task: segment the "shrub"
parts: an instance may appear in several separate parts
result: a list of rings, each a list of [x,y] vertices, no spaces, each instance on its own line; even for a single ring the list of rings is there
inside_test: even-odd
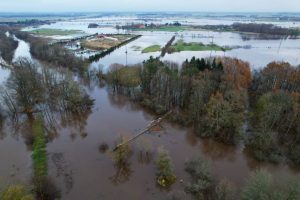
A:
[[[271,175],[264,171],[257,171],[252,174],[243,190],[242,189],[241,199],[244,200],[273,200],[278,199],[278,195],[277,193],[272,186],[272,179]]]
[[[194,195],[198,199],[207,199],[212,196],[213,192],[214,182],[210,171],[206,162],[200,158],[199,159],[193,160],[186,163],[185,170],[190,174],[192,178],[192,182],[187,185],[186,187],[186,191]]]
[[[222,180],[216,187],[215,191],[216,195],[216,200],[235,200],[236,198],[236,190],[234,186],[229,182],[225,180]]]
[[[20,185],[15,185],[7,188],[2,192],[0,194],[0,199],[3,200],[34,200],[34,197],[30,193],[24,186]]]
[[[162,187],[168,187],[174,183],[175,183],[176,179],[176,177],[174,173],[174,170],[171,158],[170,158],[169,154],[166,150],[162,149],[159,149],[157,161],[156,159],[156,165],[158,170],[157,177],[157,183]]]

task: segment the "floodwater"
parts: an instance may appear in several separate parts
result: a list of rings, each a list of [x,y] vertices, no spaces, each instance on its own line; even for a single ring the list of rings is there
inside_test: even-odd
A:
[[[164,199],[174,191],[184,191],[184,184],[190,181],[190,177],[184,170],[184,163],[189,160],[201,157],[207,160],[210,164],[212,171],[217,180],[226,179],[230,181],[238,187],[243,185],[250,172],[259,168],[263,168],[271,172],[274,176],[299,175],[300,170],[291,168],[286,165],[276,165],[257,162],[245,153],[242,145],[238,147],[227,146],[210,140],[203,140],[196,137],[191,129],[181,127],[165,122],[161,131],[148,133],[139,138],[132,143],[132,147],[133,153],[129,160],[129,165],[127,171],[117,177],[118,170],[112,161],[110,153],[101,153],[98,146],[104,142],[108,144],[110,149],[114,148],[120,135],[133,136],[148,125],[156,116],[152,115],[139,106],[131,102],[125,97],[111,94],[107,88],[94,87],[88,91],[92,97],[96,99],[95,106],[92,113],[88,118],[83,131],[85,136],[81,135],[79,130],[62,129],[59,134],[59,137],[49,143],[47,148],[49,155],[50,174],[63,192],[63,199],[77,200],[84,199],[106,199],[111,200],[123,198],[121,199]],[[178,180],[168,191],[159,189],[156,185],[155,179],[156,171],[154,161],[157,155],[157,150],[161,147],[165,148],[173,159],[175,170]],[[139,153],[146,150],[152,152],[152,159],[148,160]],[[186,199],[191,198],[187,195]]]
[[[98,83],[93,83],[84,86],[91,97],[95,100],[95,104],[90,114],[75,121],[62,122],[57,127],[57,134],[52,137],[47,144],[49,175],[56,185],[62,192],[62,199],[66,200],[99,199],[111,200],[122,199],[143,199],[148,200],[153,199],[164,200],[174,192],[183,191],[185,183],[190,182],[190,177],[184,170],[184,162],[200,157],[209,161],[214,177],[219,180],[226,179],[238,187],[242,186],[251,172],[259,168],[264,168],[276,177],[287,176],[300,176],[300,169],[283,164],[278,165],[258,162],[249,156],[244,150],[243,143],[236,147],[224,145],[210,140],[204,140],[195,136],[192,129],[182,127],[166,122],[162,124],[162,130],[155,132],[146,133],[131,144],[132,154],[125,169],[119,171],[112,160],[110,151],[104,153],[99,150],[99,146],[103,143],[108,144],[110,150],[115,147],[120,135],[133,136],[143,129],[154,119],[158,117],[120,95],[115,95],[106,87],[100,87]],[[13,131],[11,126],[5,126],[0,135],[0,187],[15,183],[30,184],[32,172],[31,147],[27,145],[26,132],[29,130],[25,128]],[[156,175],[155,160],[157,156],[157,149],[164,147],[170,154],[173,160],[177,181],[169,190],[162,190],[157,187],[155,179]],[[170,39],[173,33],[148,33],[141,38],[127,45],[127,49],[135,45],[163,44]],[[275,49],[277,45],[276,41],[244,41],[245,44],[249,43],[256,46],[258,50],[262,48],[260,55],[257,59],[266,59],[261,63],[273,58],[275,52],[268,58],[264,58],[262,51],[268,51],[263,48],[266,44]],[[122,53],[124,49],[120,48],[112,54],[99,61],[98,65],[106,59],[107,64],[111,62],[125,62]],[[227,38],[232,38],[235,45],[243,41],[235,34],[225,33],[218,36],[218,33],[213,33],[217,42],[227,45],[226,40],[222,40],[223,36],[228,35]],[[128,54],[128,62],[134,64],[140,60],[140,53],[133,51]],[[191,52],[168,55],[163,59],[182,59],[186,56],[190,56]],[[19,52],[24,52],[19,55],[28,55],[30,49],[22,45],[20,40],[20,44],[16,52],[15,59]],[[296,44],[288,40],[281,43],[287,50],[289,47],[296,48]],[[210,37],[185,37],[191,40],[202,40],[209,43]],[[145,151],[151,152],[149,157],[145,157]],[[291,56],[297,53],[285,53]],[[189,195],[183,199],[192,199]],[[1,68],[0,75],[4,74]]]
[[[152,32],[134,31],[128,33],[144,35],[142,37],[116,50],[112,53],[96,62],[92,63],[92,67],[101,67],[105,72],[111,64],[115,63],[126,64],[130,65],[140,63],[151,56],[158,56],[159,52],[149,53],[144,53],[140,52],[145,48],[152,45],[160,45],[162,48],[171,38],[175,33],[178,39],[182,39],[187,42],[201,42],[205,44],[214,43],[220,46],[239,47],[229,51],[224,52],[216,51],[197,51],[199,52],[186,51],[178,53],[168,54],[161,60],[169,60],[180,64],[184,61],[193,57],[228,56],[242,59],[249,62],[253,70],[259,69],[265,66],[272,61],[284,61],[296,65],[300,65],[300,39],[262,39],[249,35],[246,37],[237,33],[197,30],[199,31],[181,31],[176,33],[172,32]],[[81,30],[88,34],[101,33],[127,33],[127,31],[115,29],[115,25],[124,25],[134,23],[156,23],[160,24],[171,23],[177,21],[187,25],[206,25],[231,24],[235,22],[249,23],[254,21],[250,21],[233,18],[220,19],[216,18],[168,17],[144,18],[128,15],[130,16],[115,16],[96,18],[79,19],[66,21],[62,21],[49,25],[44,25],[39,28],[49,28],[73,30]],[[270,23],[284,27],[300,27],[299,22],[273,22],[259,21],[259,23]],[[101,27],[93,29],[88,28],[88,23],[98,23]],[[75,35],[59,37],[54,36],[55,39],[70,38]]]

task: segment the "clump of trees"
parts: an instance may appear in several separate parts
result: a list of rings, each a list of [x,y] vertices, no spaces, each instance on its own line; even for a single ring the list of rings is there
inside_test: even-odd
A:
[[[288,199],[295,200],[300,198],[300,181],[295,177],[288,177],[280,178],[276,180],[266,171],[262,170],[254,171],[247,180],[245,186],[241,187],[241,190],[239,191],[229,182],[225,180],[217,181],[212,175],[208,163],[204,160],[198,157],[198,159],[190,161],[186,163],[186,170],[191,176],[191,182],[186,185],[185,192],[190,193],[198,199],[215,200],[233,200],[237,199],[246,200],[277,200]]]
[[[299,34],[299,30],[296,28],[286,28],[274,25],[275,24],[268,24],[260,23],[262,24],[256,23],[235,23],[231,25],[208,25],[200,26],[200,28],[213,30],[220,31],[236,31],[246,33],[256,33],[258,34],[268,36],[266,37],[262,37],[263,39],[266,38],[277,39],[290,37],[295,38],[300,35]],[[268,37],[270,36],[280,36],[278,37]]]
[[[16,47],[17,49],[18,43],[11,35],[7,35],[7,33],[9,30],[9,29],[1,27],[0,28],[0,57],[4,59],[6,62],[10,64],[12,61],[14,54]]]
[[[158,156],[157,160],[156,161],[157,171],[158,169],[157,178],[157,182],[159,186],[164,187],[168,187],[172,185],[172,184],[176,182],[176,176],[174,172],[174,169],[173,164],[168,152],[164,149],[159,149]]]
[[[300,136],[299,132],[300,112],[299,108],[300,104],[300,90],[299,86],[300,80],[300,71],[299,67],[293,67],[287,63],[273,62],[261,71],[255,74],[253,83],[250,91],[251,97],[251,104],[253,107],[252,122],[253,130],[249,136],[247,142],[247,146],[258,160],[267,160],[275,162],[278,162],[285,159],[296,164],[300,164],[300,156],[299,152],[300,146]]]
[[[185,165],[185,170],[191,175],[192,181],[192,182],[187,184],[185,188],[186,192],[190,193],[198,199],[217,200],[232,200],[236,199],[236,191],[232,184],[231,184],[227,181],[223,180],[218,183],[213,177],[210,171],[210,170],[209,166],[207,162],[201,158],[197,158],[199,159],[189,161]]]
[[[179,122],[186,125],[193,124],[198,135],[204,137],[212,137],[227,143],[236,143],[242,134],[241,128],[247,97],[247,90],[251,82],[251,74],[248,63],[235,59],[226,58],[202,59],[193,58],[190,60],[186,60],[180,68],[177,64],[169,62],[163,62],[156,58],[150,57],[148,60],[144,61],[140,67],[140,71],[129,77],[133,80],[140,80],[131,85],[138,89],[139,93],[135,92],[132,97],[143,105],[153,110],[158,114],[162,114],[171,110],[176,110],[175,115],[172,116],[172,120]],[[113,82],[114,87],[129,88],[121,79],[125,70],[117,68],[113,73],[109,73],[106,77]]]
[[[55,66],[67,68],[73,71],[83,74],[87,69],[88,63],[80,58],[75,56],[74,54],[59,44],[55,44],[51,45],[46,39],[40,38],[33,36],[28,33],[19,31],[14,31],[13,33],[15,34],[17,38],[21,39],[29,43],[30,45],[30,52],[33,57],[37,59],[45,62]]]
[[[299,180],[290,178],[286,180],[280,180],[279,184],[274,181],[272,177],[268,172],[261,170],[260,170],[253,173],[248,180],[241,193],[241,199],[244,200],[275,200],[288,199],[295,200],[300,198],[300,182]]]
[[[26,114],[29,118],[33,118],[33,115],[41,112],[44,117],[54,112],[63,112],[73,114],[82,114],[89,111],[93,104],[93,102],[82,88],[73,79],[70,75],[62,74],[58,74],[53,70],[41,68],[35,63],[25,59],[21,59],[14,67],[2,95],[5,104],[12,115],[16,116],[20,114]]]
[[[285,28],[281,27],[271,24],[266,24],[248,23],[235,23],[232,25],[232,29],[236,31],[245,32],[257,33],[264,34],[278,35],[287,36],[298,36],[298,32],[297,29]]]

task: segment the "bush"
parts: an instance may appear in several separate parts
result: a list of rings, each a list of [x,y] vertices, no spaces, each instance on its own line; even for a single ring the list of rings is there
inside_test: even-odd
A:
[[[34,200],[34,198],[32,194],[30,194],[30,193],[24,186],[20,185],[15,185],[7,188],[2,192],[0,194],[0,199],[3,200]]]
[[[173,166],[172,161],[167,151],[163,149],[159,149],[157,161],[156,159],[156,165],[158,170],[157,177],[157,183],[162,187],[168,187],[172,185],[176,181],[176,177],[174,173],[174,169]]]
[[[214,182],[210,171],[206,162],[200,158],[199,159],[193,160],[186,163],[185,170],[190,174],[192,178],[192,182],[187,185],[186,187],[186,191],[192,194],[198,199],[207,199],[212,198],[214,190]]]
[[[272,185],[272,179],[271,175],[264,171],[257,171],[253,174],[252,174],[243,190],[242,191],[242,200],[273,200],[275,196],[276,195],[273,194],[277,192],[273,190]]]
[[[236,190],[234,186],[229,182],[225,180],[223,180],[217,185],[215,190],[216,196],[216,200],[235,200],[236,198]]]

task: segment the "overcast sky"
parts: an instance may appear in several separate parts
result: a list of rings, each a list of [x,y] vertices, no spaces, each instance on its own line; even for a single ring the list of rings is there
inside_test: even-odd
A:
[[[0,0],[0,12],[13,12],[11,11],[20,12],[51,12],[55,11],[59,12],[66,11],[74,12],[87,11],[201,11],[205,11],[244,12],[250,11],[263,12],[300,12],[300,0]]]

